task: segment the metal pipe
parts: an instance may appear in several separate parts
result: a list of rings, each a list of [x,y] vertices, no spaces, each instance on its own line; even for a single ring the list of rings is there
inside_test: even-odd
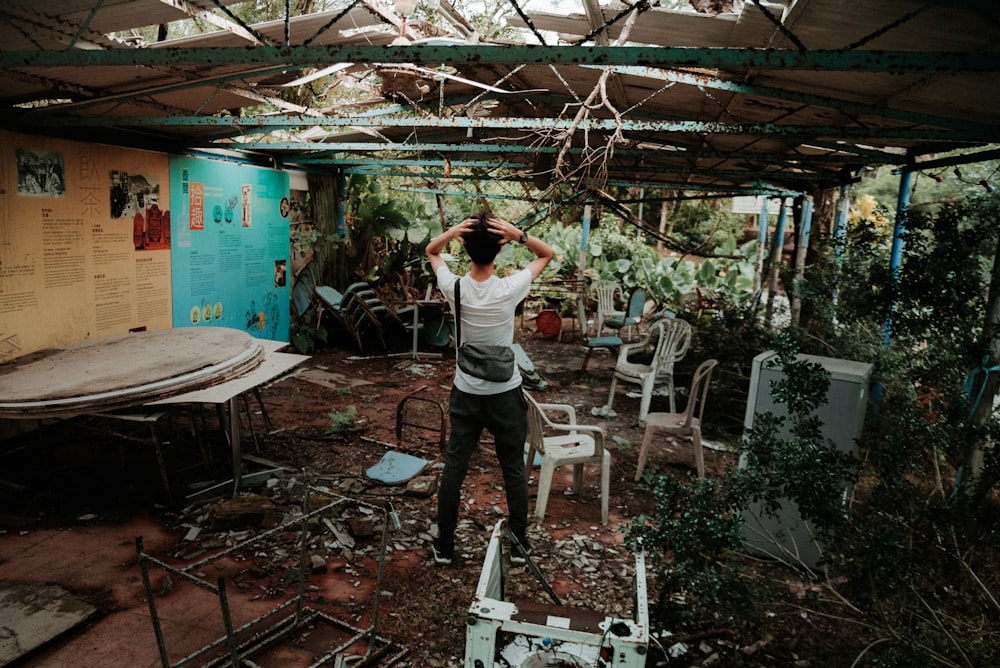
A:
[[[775,294],[777,290],[778,278],[782,257],[786,222],[787,222],[786,204],[784,199],[781,199],[778,220],[772,240],[770,265],[767,289],[768,289],[768,298],[765,310],[765,323],[770,327],[773,314],[773,303]]]
[[[844,254],[846,249],[846,232],[849,207],[849,201],[848,197],[849,187],[845,185],[840,187],[834,226],[832,237],[834,241],[835,261],[835,271],[832,296],[831,315],[835,316],[838,297],[838,289]]]
[[[795,265],[795,277],[793,285],[793,297],[791,307],[791,326],[798,326],[801,313],[801,300],[799,284],[803,280],[809,242],[813,208],[813,201],[811,197],[803,197],[799,226],[799,231],[796,248]]]
[[[300,535],[300,554],[297,593],[293,625],[297,628],[301,621],[303,603],[305,587],[306,557],[306,551],[308,540],[308,531],[309,521],[303,518]],[[307,511],[309,507],[311,484],[306,483],[302,509]]]
[[[143,550],[143,544],[142,537],[140,536],[135,539],[137,559],[139,563],[141,575],[151,619],[153,626],[158,648],[161,664],[165,668],[170,668],[170,663],[165,644],[164,636],[157,612],[154,596],[151,585],[145,557]]]
[[[900,182],[897,201],[896,214],[889,268],[890,272],[889,298],[883,328],[884,333],[883,346],[888,346],[891,338],[895,296],[897,291],[900,268],[902,261],[910,197],[913,179],[913,172],[908,170],[900,173]]]
[[[578,258],[578,276],[582,284],[584,284],[584,272],[586,267],[586,258],[590,232],[592,209],[592,203],[587,203],[584,207],[580,247]],[[578,299],[578,317],[581,327],[581,332],[587,332],[587,321],[585,301],[586,288],[585,288],[581,290]]]
[[[761,209],[758,215],[758,228],[757,251],[753,290],[755,293],[759,291],[763,283],[763,278],[762,274],[765,260],[766,250],[767,231],[769,220],[769,207],[770,199],[766,197],[761,197]]]
[[[225,578],[221,576],[217,579],[220,604],[222,614],[233,668],[240,668],[239,650],[234,631],[225,586]]]
[[[376,644],[382,586],[388,537],[389,533],[399,528],[399,520],[391,503],[387,501],[383,515],[383,530],[377,569],[377,574],[374,592],[374,599],[369,643],[366,656],[370,655]]]

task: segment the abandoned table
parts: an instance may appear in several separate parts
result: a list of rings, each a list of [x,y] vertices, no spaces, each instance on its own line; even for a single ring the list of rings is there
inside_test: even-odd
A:
[[[28,354],[0,366],[0,418],[48,418],[107,411],[139,405],[209,386],[241,375],[258,366],[264,359],[265,351],[258,340],[239,330],[214,328],[181,328],[139,332],[77,342]]]
[[[263,362],[254,369],[239,377],[204,388],[152,402],[153,405],[196,403],[205,403],[228,406],[228,436],[232,453],[233,479],[199,492],[198,496],[214,493],[218,488],[232,484],[234,497],[239,494],[243,482],[242,469],[243,460],[240,422],[237,403],[237,399],[246,392],[253,391],[278,378],[309,358],[308,356],[290,353],[278,352],[275,348],[285,346],[284,342],[261,341],[265,348],[265,356]]]
[[[216,327],[199,327],[146,331],[77,342],[28,354],[0,365],[0,418],[33,419],[69,417],[82,414],[103,413],[175,399],[186,402],[201,400],[198,391],[216,389],[205,401],[228,403],[234,466],[234,494],[239,492],[241,459],[238,412],[235,403],[240,393],[273,379],[306,358],[271,352],[276,344],[259,340],[239,330]]]

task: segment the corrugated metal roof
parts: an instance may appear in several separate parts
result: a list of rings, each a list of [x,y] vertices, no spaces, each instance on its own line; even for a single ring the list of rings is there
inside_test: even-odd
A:
[[[529,13],[530,26],[512,10],[508,22],[524,34],[523,42],[467,42],[468,27],[458,20],[455,47],[392,47],[402,22],[385,4],[355,3],[330,11],[245,27],[215,10],[218,32],[146,45],[112,39],[110,32],[136,29],[215,9],[209,0],[170,4],[155,0],[54,0],[39,14],[35,2],[0,0],[0,112],[6,129],[69,135],[85,125],[89,136],[102,140],[175,151],[217,145],[270,153],[279,161],[316,167],[378,170],[385,151],[416,161],[413,174],[442,175],[444,161],[522,165],[490,171],[494,179],[510,172],[529,180],[541,154],[553,157],[561,178],[582,185],[628,183],[692,189],[802,191],[843,184],[864,164],[906,164],[953,148],[975,148],[1000,140],[1000,11],[993,3],[901,0],[797,0],[737,3],[738,12],[713,16],[644,6],[631,17],[621,4],[599,6],[588,0],[590,13]],[[367,72],[382,74],[381,103],[366,99],[326,109],[308,109],[286,101],[283,84],[341,59],[350,62],[338,75],[354,82]],[[423,26],[408,26],[408,37],[419,40]],[[65,100],[40,109],[27,108],[44,100]],[[450,170],[453,178],[472,172],[459,166]],[[627,29],[623,46],[591,46],[619,41]],[[282,134],[261,139],[279,125]],[[452,20],[460,17],[443,1]],[[508,63],[515,52],[524,62]]]

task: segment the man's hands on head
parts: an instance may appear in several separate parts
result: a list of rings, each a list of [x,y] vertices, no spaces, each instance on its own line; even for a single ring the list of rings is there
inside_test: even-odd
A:
[[[459,223],[454,225],[446,230],[446,233],[450,239],[456,239],[464,244],[464,237],[465,233],[473,229],[473,228],[477,220],[469,218],[464,220]]]
[[[522,231],[511,223],[501,219],[492,217],[487,220],[490,229],[501,237],[501,244],[505,244],[512,241],[518,241],[521,237]]]

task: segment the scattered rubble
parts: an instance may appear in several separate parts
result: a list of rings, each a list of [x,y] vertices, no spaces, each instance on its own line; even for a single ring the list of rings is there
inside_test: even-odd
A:
[[[463,665],[466,610],[472,602],[492,527],[505,513],[504,490],[488,436],[473,459],[463,492],[455,564],[444,568],[434,567],[429,548],[435,534],[436,489],[440,474],[441,439],[431,431],[415,430],[396,439],[397,404],[414,389],[398,360],[351,360],[338,355],[315,374],[301,374],[265,389],[264,396],[275,429],[262,437],[255,459],[282,464],[270,478],[245,490],[239,498],[196,501],[182,507],[170,505],[156,508],[176,539],[157,556],[175,565],[195,563],[221,552],[232,552],[226,559],[199,569],[195,576],[212,580],[224,575],[234,588],[254,599],[286,599],[295,594],[304,563],[305,600],[350,623],[360,623],[371,615],[383,537],[385,541],[384,576],[380,592],[381,616],[378,632],[409,648],[412,655],[399,664],[405,668]],[[650,508],[651,494],[631,483],[641,433],[623,409],[621,418],[600,422],[608,432],[613,461],[612,521],[606,526],[599,525],[599,495],[596,482],[570,497],[554,492],[545,521],[530,524],[531,560],[566,605],[628,616],[632,606],[634,557],[623,544],[621,525]],[[591,385],[602,372],[596,365],[585,378],[577,378],[578,360],[565,356],[566,344],[553,344],[557,357],[542,359],[529,350],[548,385],[545,400],[575,403],[581,415],[605,400],[606,388]],[[401,485],[382,485],[369,480],[364,474],[391,447],[433,461],[424,473]],[[528,567],[510,567],[506,583],[507,600],[548,602],[545,588]],[[446,407],[452,360],[405,365],[431,377],[423,394]],[[363,431],[334,435],[324,434],[329,412],[354,404],[365,419]],[[324,505],[333,494],[357,501],[311,519],[304,553],[300,530],[283,526]],[[183,584],[168,575],[152,582],[157,597],[177,596]],[[78,506],[70,517],[100,523],[109,517]],[[697,665],[706,657],[695,642],[679,665]],[[400,522],[384,535],[382,509],[392,507]],[[241,551],[238,546],[269,531],[267,545]]]

